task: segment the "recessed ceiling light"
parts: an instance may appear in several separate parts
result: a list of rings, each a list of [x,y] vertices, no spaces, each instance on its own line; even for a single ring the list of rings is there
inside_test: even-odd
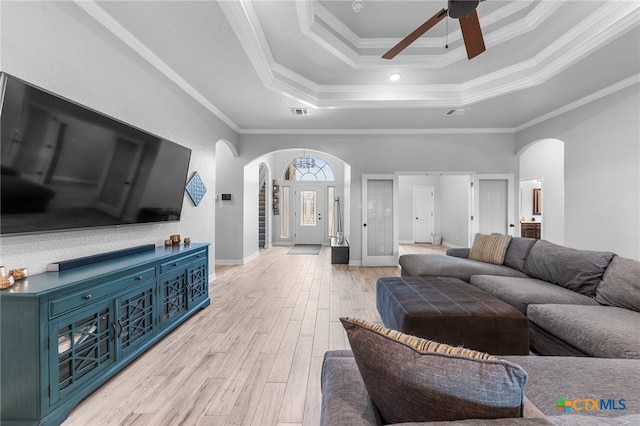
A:
[[[401,74],[399,73],[394,73],[390,74],[389,77],[388,77],[390,81],[397,81],[401,78]]]
[[[364,0],[354,0],[352,4],[352,8],[355,13],[361,13],[364,8]]]

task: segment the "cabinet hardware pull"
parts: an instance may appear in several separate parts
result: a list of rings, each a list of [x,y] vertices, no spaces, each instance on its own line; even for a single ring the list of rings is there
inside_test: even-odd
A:
[[[118,320],[118,323],[120,327],[120,330],[118,334],[118,338],[120,338],[122,334],[124,326],[123,325],[122,321],[120,320]]]
[[[139,281],[140,281],[144,278],[141,276],[137,276],[135,279]]]
[[[118,334],[117,327],[115,323],[113,323],[111,324],[114,331],[114,336],[117,336]]]
[[[176,263],[175,261],[172,265],[172,266],[177,267],[178,265],[177,261]]]
[[[86,300],[90,300],[92,296],[90,295],[92,294],[88,294],[84,296],[85,301]]]

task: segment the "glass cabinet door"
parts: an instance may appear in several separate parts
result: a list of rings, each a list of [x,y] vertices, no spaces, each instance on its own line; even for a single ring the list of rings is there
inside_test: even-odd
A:
[[[76,314],[63,317],[51,326],[49,335],[51,340],[50,361],[50,402],[54,404],[66,395],[85,383],[114,362],[115,350],[112,337],[114,323],[113,319],[112,302],[93,303],[91,307]]]
[[[116,341],[118,345],[118,358],[126,356],[132,350],[152,336],[155,331],[155,282],[152,280],[145,285],[119,298],[116,303],[118,309],[117,330]]]

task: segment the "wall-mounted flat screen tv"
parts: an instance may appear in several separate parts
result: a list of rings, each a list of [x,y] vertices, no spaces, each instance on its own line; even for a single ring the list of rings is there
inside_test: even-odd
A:
[[[181,215],[191,150],[79,105],[4,73],[0,75],[1,101],[0,122],[1,144],[1,205],[0,229],[2,235],[35,233],[170,221],[178,221]]]

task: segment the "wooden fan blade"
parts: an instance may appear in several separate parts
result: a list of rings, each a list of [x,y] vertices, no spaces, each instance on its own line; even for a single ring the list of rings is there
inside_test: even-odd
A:
[[[470,15],[464,18],[460,18],[459,20],[464,41],[467,52],[468,59],[471,59],[486,50],[476,9]]]
[[[402,40],[396,45],[383,55],[382,58],[387,59],[392,59],[431,28],[447,16],[447,11],[444,9],[437,13]]]

